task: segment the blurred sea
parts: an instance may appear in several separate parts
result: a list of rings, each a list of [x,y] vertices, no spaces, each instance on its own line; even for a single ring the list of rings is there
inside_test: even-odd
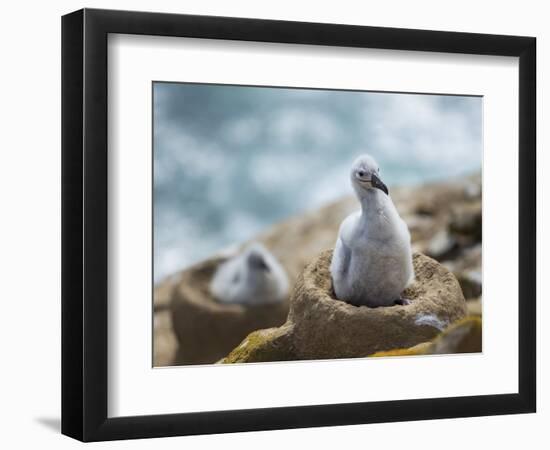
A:
[[[155,82],[154,87],[154,272],[155,282],[232,244],[249,239],[273,223],[351,193],[348,178],[349,166],[356,156],[365,152],[372,154],[380,165],[382,178],[387,185],[414,184],[461,175],[480,169],[482,156],[482,98],[472,97],[249,87]]]

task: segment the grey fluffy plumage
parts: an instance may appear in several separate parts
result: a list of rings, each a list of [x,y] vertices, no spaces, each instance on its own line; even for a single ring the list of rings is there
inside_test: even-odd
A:
[[[388,193],[387,189],[380,179],[380,173],[378,165],[374,159],[368,155],[362,155],[353,163],[350,175],[352,185],[361,204],[361,209],[347,217],[341,224],[330,268],[336,298],[355,305],[364,305],[372,307],[393,305],[400,297],[403,291],[414,279],[410,235],[406,224],[400,217]]]
[[[241,252],[221,264],[215,273],[210,284],[210,292],[217,300],[223,303],[231,303],[255,305],[281,302],[287,297],[289,288],[287,275],[275,257],[262,245],[254,242]]]

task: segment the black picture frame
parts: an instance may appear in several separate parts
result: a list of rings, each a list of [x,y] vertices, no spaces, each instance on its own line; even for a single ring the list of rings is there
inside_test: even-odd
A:
[[[62,433],[83,441],[92,441],[307,427],[433,419],[536,412],[536,88],[536,38],[530,37],[463,33],[235,18],[84,9],[64,16],[62,20]],[[108,264],[107,251],[107,38],[109,33],[168,36],[350,47],[511,56],[519,57],[519,293],[519,393],[474,396],[273,408],[108,418],[107,413],[107,268]]]

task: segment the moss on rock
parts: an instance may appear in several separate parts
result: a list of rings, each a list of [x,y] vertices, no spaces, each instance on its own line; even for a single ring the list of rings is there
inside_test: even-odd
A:
[[[421,355],[425,354],[426,350],[431,346],[431,342],[425,342],[409,348],[397,349],[393,349],[391,350],[378,352],[368,356],[373,357],[380,357],[403,356],[408,356]]]
[[[440,334],[431,342],[421,344],[410,348],[396,349],[374,353],[371,357],[404,356],[440,354],[469,353],[478,353],[482,351],[482,322],[480,317],[476,316],[469,316],[453,324]]]
[[[295,359],[295,356],[290,338],[291,332],[287,326],[281,326],[283,327],[267,329],[256,331],[248,335],[242,343],[237,347],[225,358],[219,362],[226,364],[231,363],[254,362],[287,361]]]

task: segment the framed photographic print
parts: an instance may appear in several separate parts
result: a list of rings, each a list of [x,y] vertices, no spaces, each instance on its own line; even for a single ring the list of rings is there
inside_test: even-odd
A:
[[[249,19],[84,9],[62,17],[62,260],[62,433],[84,441],[153,437],[535,412],[536,399],[535,230],[536,38]]]

